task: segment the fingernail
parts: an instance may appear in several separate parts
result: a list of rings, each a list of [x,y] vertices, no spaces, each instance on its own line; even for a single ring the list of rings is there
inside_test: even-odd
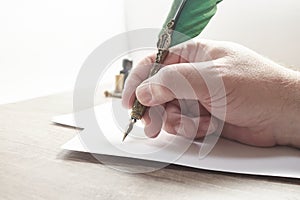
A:
[[[136,94],[139,101],[143,104],[143,103],[146,104],[150,103],[151,99],[152,101],[152,96],[149,92],[149,85],[147,84],[143,84],[145,85],[141,85],[137,88],[137,92]]]

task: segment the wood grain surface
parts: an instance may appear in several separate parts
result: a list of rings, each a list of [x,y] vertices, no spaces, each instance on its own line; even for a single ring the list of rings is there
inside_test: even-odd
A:
[[[134,200],[162,199],[179,200],[192,199],[300,199],[300,180],[292,179],[242,175],[195,169],[172,165],[154,172],[142,174],[133,174],[121,172],[110,168],[96,160],[92,155],[85,153],[65,151],[59,147],[80,131],[69,127],[55,125],[51,123],[51,118],[56,115],[72,112],[72,93],[64,93],[51,96],[0,106],[0,199],[99,199]],[[137,161],[130,159],[107,156],[102,157],[113,166],[134,165]],[[105,100],[100,98],[100,103]]]

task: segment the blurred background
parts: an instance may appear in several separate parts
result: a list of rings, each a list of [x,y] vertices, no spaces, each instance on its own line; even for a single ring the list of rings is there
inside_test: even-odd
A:
[[[172,3],[172,0],[114,0],[110,1],[88,0],[12,0],[8,1],[0,0],[0,104],[71,90],[74,85],[78,71],[89,54],[103,42],[115,35],[130,30],[142,28],[160,28],[163,23]],[[300,1],[296,0],[224,0],[219,4],[217,13],[200,36],[202,38],[233,41],[244,45],[284,65],[300,67],[299,45],[300,29],[299,21],[300,17]],[[131,41],[123,41],[127,43]]]

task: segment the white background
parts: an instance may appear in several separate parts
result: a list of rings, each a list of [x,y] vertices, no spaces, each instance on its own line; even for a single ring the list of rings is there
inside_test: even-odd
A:
[[[7,1],[0,0],[0,103],[10,102],[63,91],[72,89],[78,72],[85,58],[100,44],[111,37],[122,32],[139,28],[160,28],[166,16],[172,1],[168,0],[113,0],[109,1],[87,0],[14,0]],[[217,13],[200,37],[221,40],[229,40],[237,42],[249,47],[276,61],[286,65],[300,66],[299,46],[300,28],[299,22],[300,16],[300,0],[224,0],[219,4]]]

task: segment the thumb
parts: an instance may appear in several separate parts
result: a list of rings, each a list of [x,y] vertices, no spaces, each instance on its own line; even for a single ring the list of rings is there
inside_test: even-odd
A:
[[[160,105],[166,102],[168,102],[175,98],[173,97],[175,96],[172,92],[168,87],[168,86],[158,83],[158,81],[157,77],[152,77],[148,80],[144,81],[141,85],[137,87],[136,92],[136,96],[140,103],[147,106],[151,106]],[[165,77],[165,73],[160,73],[164,75]]]
[[[149,106],[153,106],[162,104],[171,101],[175,99],[189,99],[200,100],[205,97],[209,96],[209,92],[206,86],[206,82],[205,77],[213,77],[217,75],[213,72],[216,72],[215,65],[214,61],[206,61],[208,62],[194,63],[182,63],[170,65],[163,67],[158,73],[141,83],[141,85],[137,87],[136,94],[138,100],[144,105]]]

